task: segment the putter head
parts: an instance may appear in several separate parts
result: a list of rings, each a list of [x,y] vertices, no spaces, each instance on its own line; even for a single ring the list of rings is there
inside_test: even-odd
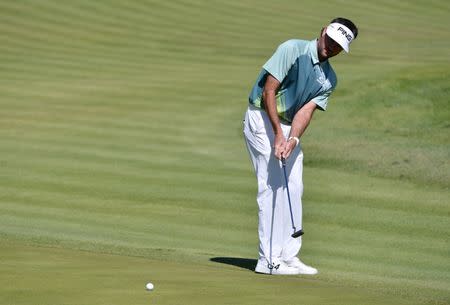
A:
[[[296,238],[301,236],[305,233],[301,230],[299,230],[295,232],[291,235],[293,238]]]

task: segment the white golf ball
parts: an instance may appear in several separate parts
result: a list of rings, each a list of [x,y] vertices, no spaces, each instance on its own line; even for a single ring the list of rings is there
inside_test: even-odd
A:
[[[152,291],[154,289],[154,285],[150,282],[146,284],[146,288],[148,291]]]

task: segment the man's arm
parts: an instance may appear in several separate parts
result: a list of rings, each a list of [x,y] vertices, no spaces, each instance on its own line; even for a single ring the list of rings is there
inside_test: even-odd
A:
[[[274,149],[274,153],[276,158],[280,159],[285,148],[286,144],[286,140],[284,136],[281,128],[280,121],[278,115],[276,101],[276,94],[280,86],[280,82],[270,74],[268,74],[264,87],[263,91],[262,96],[264,102],[265,110],[270,120],[275,136]]]
[[[291,127],[289,138],[294,137],[300,138],[303,134],[308,126],[313,116],[313,114],[316,108],[316,104],[311,101],[306,104],[296,113],[292,122]],[[296,145],[296,141],[293,139],[286,143],[285,147],[280,157],[287,159]]]

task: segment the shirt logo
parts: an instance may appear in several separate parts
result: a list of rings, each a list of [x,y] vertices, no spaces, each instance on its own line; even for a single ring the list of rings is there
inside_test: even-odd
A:
[[[326,78],[327,77],[323,74],[321,74],[317,79],[318,82],[325,91],[330,89],[332,86],[330,80]]]
[[[325,81],[326,83],[326,78],[324,74],[322,74],[317,78],[317,82],[318,81],[320,85],[324,85]]]

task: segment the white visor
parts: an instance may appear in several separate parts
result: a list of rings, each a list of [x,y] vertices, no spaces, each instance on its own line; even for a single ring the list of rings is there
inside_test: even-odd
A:
[[[336,42],[348,53],[349,51],[349,46],[352,41],[353,41],[354,37],[353,32],[347,27],[339,23],[331,23],[327,28],[326,30],[326,34],[332,39]]]

